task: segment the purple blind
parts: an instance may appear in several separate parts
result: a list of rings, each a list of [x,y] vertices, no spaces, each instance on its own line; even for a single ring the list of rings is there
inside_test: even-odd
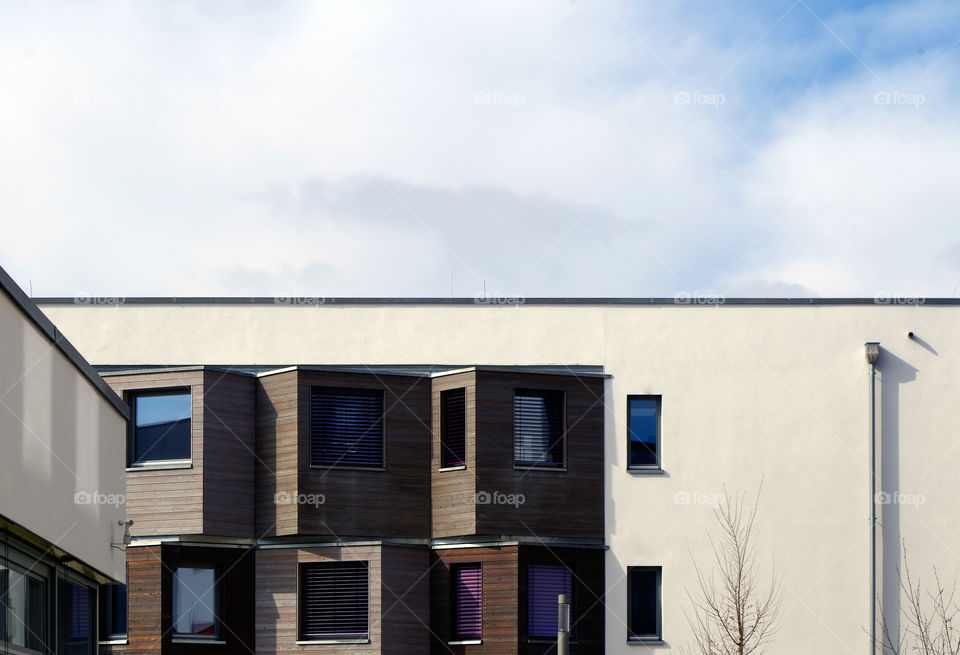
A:
[[[528,571],[528,632],[529,636],[553,638],[557,637],[558,619],[558,595],[566,594],[572,598],[572,577],[570,569],[558,564],[530,564]],[[571,616],[571,624],[576,619]]]
[[[466,458],[466,424],[465,389],[461,388],[443,391],[441,395],[441,467],[459,466],[465,464]]]
[[[75,583],[70,585],[70,626],[69,633],[71,639],[85,639],[89,636],[90,626],[90,600],[88,587]]]
[[[455,639],[479,639],[482,634],[482,569],[480,564],[465,564],[457,566],[452,569],[453,583],[453,631]]]
[[[301,635],[301,639],[330,638],[360,638],[368,636],[368,574],[366,562],[327,562],[301,566]]]
[[[516,465],[559,468],[563,466],[563,394],[559,391],[529,390],[516,390],[514,400],[514,457]]]
[[[383,393],[377,390],[324,388],[318,386],[312,390],[311,403],[311,464],[317,466],[345,466],[378,468],[383,466]]]

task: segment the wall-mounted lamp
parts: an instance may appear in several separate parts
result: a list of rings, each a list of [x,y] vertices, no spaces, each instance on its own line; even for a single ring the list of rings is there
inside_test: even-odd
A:
[[[130,527],[134,524],[134,520],[118,520],[117,525],[124,528],[122,543],[111,543],[111,547],[121,550],[125,550],[132,540],[132,536],[130,532]]]

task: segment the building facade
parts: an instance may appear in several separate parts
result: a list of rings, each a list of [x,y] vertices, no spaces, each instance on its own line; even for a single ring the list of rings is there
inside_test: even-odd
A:
[[[97,649],[97,593],[100,585],[124,579],[124,479],[123,454],[128,408],[14,282],[0,269],[0,506],[0,652],[24,655],[95,654]]]
[[[504,306],[466,300],[337,300],[303,303],[265,299],[127,299],[120,305],[86,306],[52,299],[40,305],[97,365],[132,368],[205,365],[294,369],[257,377],[255,385],[277,385],[273,402],[258,390],[254,425],[252,475],[257,482],[255,504],[256,573],[273,571],[277,586],[257,589],[255,637],[258,652],[320,648],[299,642],[297,575],[289,565],[323,560],[321,536],[330,535],[329,548],[365,548],[350,555],[372,567],[422,554],[431,570],[428,588],[409,581],[412,597],[430,599],[402,620],[410,627],[425,623],[452,649],[515,653],[531,641],[521,625],[537,621],[522,604],[531,575],[539,575],[528,534],[562,540],[552,551],[602,552],[603,653],[679,652],[693,637],[686,618],[697,583],[694,563],[709,571],[715,507],[724,490],[760,495],[756,531],[758,564],[782,578],[784,597],[776,648],[782,653],[861,652],[868,650],[873,574],[883,618],[896,630],[901,593],[897,573],[905,552],[926,581],[934,563],[945,580],[960,579],[960,558],[956,551],[960,486],[954,474],[960,418],[953,406],[960,373],[960,306],[954,301],[774,300],[701,305],[662,300],[531,300]],[[363,369],[438,368],[411,389],[410,403],[425,420],[407,453],[434,460],[422,471],[394,481],[389,442],[387,474],[373,497],[346,472],[336,471],[335,483],[317,472],[301,441],[314,437],[289,408],[313,399],[311,376],[330,375],[337,366],[362,376]],[[514,523],[506,505],[457,504],[479,492],[513,494],[518,461],[516,417],[530,401],[546,416],[554,404],[549,385],[507,381],[484,396],[482,377],[501,375],[554,375],[569,396],[585,380],[595,380],[603,436],[595,445],[601,474],[596,485],[602,505],[572,503],[556,470],[537,470],[524,478],[524,506],[544,524]],[[464,388],[466,412],[470,412],[470,384],[453,378],[474,376],[476,431],[465,475],[437,460],[444,413],[432,410],[448,388]],[[483,588],[483,644],[448,645],[450,641],[470,641],[470,612],[460,612],[462,640],[437,631],[456,626],[438,597],[468,608],[449,589],[471,589],[479,562],[488,581],[492,570],[507,571],[505,582]],[[342,489],[383,504],[389,516],[368,517]],[[496,533],[511,539],[470,543],[473,553],[443,540]],[[874,403],[865,342],[879,342]],[[420,515],[403,500],[424,492],[432,497],[430,516]],[[381,587],[370,599],[371,617],[384,610],[390,593]],[[271,495],[296,491],[298,503],[271,505]],[[870,464],[870,417],[875,416],[876,466]],[[876,530],[877,568],[870,572],[871,533]],[[506,632],[510,645],[495,651],[491,639]],[[309,548],[286,548],[303,535],[310,535]],[[324,494],[322,509],[298,502]],[[573,570],[597,569],[587,558]],[[876,529],[870,524],[871,507],[879,512]],[[878,494],[872,498],[870,481],[875,473]],[[471,463],[478,478],[471,489]]]

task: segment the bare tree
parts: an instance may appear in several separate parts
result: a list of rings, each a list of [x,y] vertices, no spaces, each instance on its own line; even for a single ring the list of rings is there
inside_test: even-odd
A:
[[[763,580],[757,569],[754,548],[754,526],[762,484],[752,505],[746,503],[743,494],[737,493],[731,496],[725,488],[722,501],[715,514],[721,531],[718,538],[710,537],[716,571],[706,574],[693,557],[699,588],[696,594],[686,591],[693,607],[691,611],[685,613],[694,635],[694,652],[703,655],[761,655],[765,653],[778,627],[778,619],[783,595],[781,582],[772,568],[769,580]]]
[[[903,634],[894,634],[882,611],[881,618],[882,647],[885,653],[896,655],[911,653],[923,655],[960,655],[960,627],[956,624],[960,609],[956,598],[957,588],[956,581],[948,591],[943,584],[935,565],[933,571],[935,585],[932,591],[922,589],[920,582],[912,579],[904,545],[904,563],[903,570],[898,569],[903,605],[901,609]]]

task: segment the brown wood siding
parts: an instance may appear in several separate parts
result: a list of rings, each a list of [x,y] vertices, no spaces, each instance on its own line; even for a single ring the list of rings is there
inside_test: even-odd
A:
[[[293,503],[276,504],[275,500],[277,493],[290,500],[297,495],[298,481],[297,437],[298,423],[298,374],[296,370],[257,378],[256,385],[256,459],[255,463],[256,483],[256,537],[265,537],[296,534],[297,530],[297,505]]]
[[[530,642],[527,636],[529,611],[528,566],[533,563],[564,565],[572,571],[573,603],[571,619],[574,630],[569,655],[588,655],[604,652],[605,619],[604,614],[604,550],[577,548],[522,546],[520,550],[519,565],[518,613],[519,617],[520,655],[556,655],[555,643]]]
[[[603,484],[603,378],[479,371],[477,375],[477,493],[523,495],[523,503],[518,505],[490,503],[477,505],[477,534],[506,534],[524,537],[562,537],[602,541],[604,525]],[[513,401],[515,388],[560,390],[564,392],[565,422],[565,471],[514,469],[513,418]]]
[[[255,604],[256,642],[255,652],[259,655],[273,655],[292,652],[337,655],[352,653],[381,653],[381,583],[381,559],[379,546],[300,548],[270,548],[257,551],[257,578]],[[330,561],[359,561],[368,561],[370,580],[369,589],[370,595],[369,644],[312,644],[298,645],[298,565],[302,563]],[[393,651],[383,649],[384,654]]]
[[[200,651],[214,655],[234,655],[249,654],[254,649],[254,600],[255,550],[246,548],[224,548],[164,546],[162,550],[161,623],[163,630],[163,655],[191,655]],[[225,644],[195,644],[173,643],[173,574],[179,566],[192,567],[213,567],[217,568],[218,598],[219,640]]]
[[[476,509],[475,505],[476,483],[476,374],[472,371],[434,378],[432,382],[432,449],[431,474],[432,538],[476,534]],[[440,471],[441,393],[448,389],[465,388],[466,420],[466,468],[459,470]]]
[[[203,518],[203,441],[204,411],[203,370],[178,372],[165,372],[105,377],[105,381],[129,403],[131,391],[180,387],[191,388],[191,467],[167,470],[129,470],[126,475],[126,518],[135,522],[130,532],[137,536],[184,534],[200,534],[204,531]]]
[[[518,548],[514,546],[444,549],[432,551],[431,584],[431,653],[435,655],[518,655]],[[479,562],[482,567],[482,643],[470,645],[450,645],[451,606],[450,599],[450,567],[454,564]]]
[[[127,547],[126,554],[128,577],[128,644],[121,645],[101,646],[99,652],[104,655],[115,654],[160,655],[162,631],[161,624],[161,574],[162,570],[160,545],[149,547]]]
[[[246,537],[254,537],[255,457],[255,421],[256,381],[252,377],[207,370],[204,375],[203,474],[203,513],[204,533],[208,535]]]
[[[430,380],[418,377],[312,371],[301,371],[299,386],[299,493],[307,497],[323,497],[323,504],[302,504],[298,506],[300,534],[345,537],[399,537],[428,538],[430,533],[430,472],[427,467],[430,460]],[[314,386],[384,390],[385,470],[357,470],[338,468],[310,468],[310,448],[311,390]]]

